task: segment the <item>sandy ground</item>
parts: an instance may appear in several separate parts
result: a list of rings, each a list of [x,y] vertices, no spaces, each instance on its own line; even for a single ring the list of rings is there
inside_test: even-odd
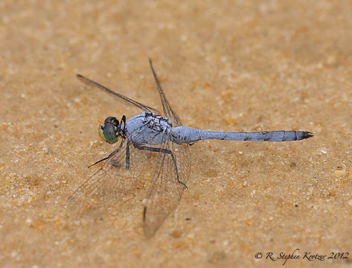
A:
[[[301,259],[287,260],[286,267],[352,267],[352,170],[352,125],[352,1],[203,1],[182,2],[170,1],[119,1],[29,1],[15,2],[6,0],[0,2],[0,142],[0,236],[0,267],[166,267],[281,267],[284,260],[273,261],[265,258],[270,251],[276,258],[281,253],[298,255]],[[98,125],[109,115],[129,117],[140,111],[115,100],[104,93],[84,86],[74,77],[78,72],[126,96],[156,108],[161,107],[147,58],[152,58],[169,101],[187,126],[213,130],[239,131],[304,130],[315,132],[315,137],[304,141],[279,143],[204,141],[191,146],[192,174],[178,207],[167,219],[152,239],[144,238],[142,221],[143,201],[147,190],[144,184],[116,205],[113,212],[101,216],[100,220],[74,221],[67,209],[67,197],[93,173],[87,166],[107,155],[115,148],[102,141],[97,134]],[[305,252],[327,256],[321,261],[303,259]],[[332,253],[340,253],[336,259],[327,259]],[[255,259],[257,251],[263,254],[262,259]]]

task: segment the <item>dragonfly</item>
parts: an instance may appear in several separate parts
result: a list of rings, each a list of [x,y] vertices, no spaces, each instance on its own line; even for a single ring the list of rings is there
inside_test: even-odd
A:
[[[143,216],[143,226],[145,237],[152,238],[168,216],[176,209],[187,186],[186,184],[190,176],[191,168],[191,156],[189,152],[189,147],[199,140],[213,140],[254,141],[279,142],[304,140],[313,136],[313,132],[303,131],[286,131],[234,132],[209,131],[183,126],[179,117],[172,108],[167,98],[155,71],[151,60],[149,62],[162,105],[163,115],[157,110],[113,91],[79,74],[76,77],[85,84],[104,91],[114,97],[140,109],[142,112],[128,119],[123,115],[120,121],[115,117],[110,116],[105,119],[104,123],[99,126],[98,133],[103,140],[110,144],[119,144],[115,150],[106,157],[98,161],[91,166],[104,162],[98,171],[92,175],[89,179],[76,189],[69,199],[70,203],[76,210],[78,214],[97,209],[98,215],[102,213],[99,208],[115,209],[117,203],[121,201],[126,194],[139,187],[139,183],[143,177],[149,177],[149,182],[147,195],[144,201]],[[148,173],[146,167],[153,167],[152,171]]]

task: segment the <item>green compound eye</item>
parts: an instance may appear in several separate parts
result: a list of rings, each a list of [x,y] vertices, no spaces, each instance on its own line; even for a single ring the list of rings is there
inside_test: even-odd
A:
[[[107,142],[111,144],[114,143],[116,143],[118,139],[117,138],[116,128],[112,123],[108,122],[100,125],[98,131],[100,137]]]
[[[98,129],[98,133],[101,138],[105,141],[106,141],[106,140],[104,136],[103,130],[105,126],[104,124],[101,124]]]

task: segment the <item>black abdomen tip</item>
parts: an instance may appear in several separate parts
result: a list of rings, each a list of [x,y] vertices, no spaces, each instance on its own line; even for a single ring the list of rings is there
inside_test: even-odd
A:
[[[311,132],[303,132],[302,139],[307,139],[312,137],[315,135]]]

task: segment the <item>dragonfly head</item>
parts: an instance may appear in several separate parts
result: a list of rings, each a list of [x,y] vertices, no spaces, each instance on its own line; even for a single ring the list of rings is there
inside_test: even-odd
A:
[[[104,123],[99,126],[98,132],[100,137],[107,142],[111,144],[114,143],[116,143],[120,134],[120,125],[118,120],[114,117],[109,117],[105,119]]]

